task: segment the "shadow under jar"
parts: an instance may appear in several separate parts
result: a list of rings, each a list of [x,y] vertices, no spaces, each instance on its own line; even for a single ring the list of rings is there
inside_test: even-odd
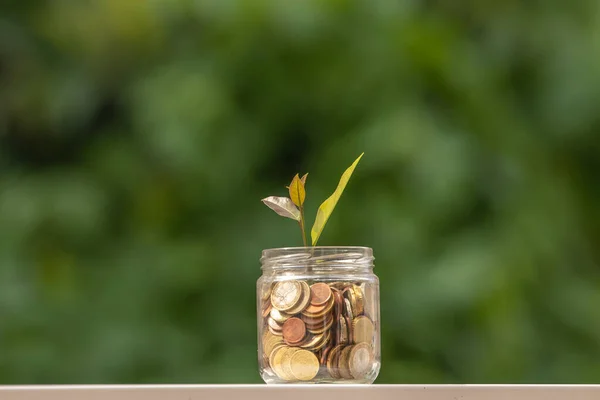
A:
[[[258,323],[258,358],[261,377],[267,384],[286,383],[372,383],[378,375],[380,362],[379,281],[373,273],[373,250],[365,247],[299,247],[264,250],[261,257],[262,274],[257,283]]]

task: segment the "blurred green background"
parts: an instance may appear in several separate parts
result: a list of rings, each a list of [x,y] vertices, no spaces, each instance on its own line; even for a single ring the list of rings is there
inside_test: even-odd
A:
[[[0,8],[0,384],[86,383],[257,383],[255,288],[262,248],[301,245],[297,225],[274,214],[259,201],[266,195],[283,195],[294,173],[309,171],[307,209],[310,227],[318,206],[334,189],[341,173],[363,150],[365,154],[321,239],[321,245],[366,245],[374,248],[381,289],[383,364],[378,383],[600,383],[600,1],[443,1],[261,0],[243,1],[160,0],[32,1],[4,0]]]

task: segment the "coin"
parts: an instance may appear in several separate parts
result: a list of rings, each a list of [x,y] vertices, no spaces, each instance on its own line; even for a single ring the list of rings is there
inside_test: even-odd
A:
[[[326,364],[329,352],[330,352],[333,347],[330,342],[322,351],[320,355],[320,363],[321,365],[326,367]]]
[[[337,358],[339,354],[343,347],[343,345],[337,345],[332,348],[329,353],[327,359],[326,363],[327,369],[331,377],[336,379],[340,379],[341,377],[338,370],[337,365]]]
[[[267,304],[266,307],[263,307],[262,312],[263,319],[264,318],[266,318],[270,313],[272,309],[272,305],[269,303],[264,303]]]
[[[347,379],[351,379],[353,378],[349,371],[349,367],[348,363],[351,350],[352,350],[353,346],[352,345],[344,347],[339,356],[338,364],[339,372],[342,378]]]
[[[350,302],[348,299],[344,299],[344,314],[351,320],[353,320],[354,316]]]
[[[349,344],[353,343],[353,326],[351,320],[347,317],[345,317],[345,319],[348,329],[348,342]]]
[[[364,314],[364,296],[361,289],[360,290],[360,286],[354,285],[353,288],[353,292],[355,296],[356,302],[356,306],[355,313],[356,315],[360,315]]]
[[[300,347],[308,349],[310,349],[320,344],[324,337],[323,333],[320,335],[316,335],[307,340],[308,341],[304,344],[300,345]]]
[[[364,310],[364,314],[371,318],[374,322],[377,319],[376,304],[377,301],[376,290],[373,284],[364,283],[359,286],[359,290],[363,296]]]
[[[310,303],[310,288],[306,282],[300,281],[302,291],[301,296],[296,305],[287,311],[288,314],[296,314],[301,312],[306,309],[306,308]]]
[[[269,332],[273,334],[274,335],[278,336],[282,336],[282,330],[275,330],[270,326],[268,326],[268,328]]]
[[[273,307],[281,311],[286,311],[292,308],[296,305],[302,294],[302,285],[296,281],[283,281],[277,283],[274,287],[271,294],[271,300]]]
[[[325,304],[321,306],[315,306],[311,304],[302,312],[304,316],[311,317],[317,317],[322,316],[328,313],[332,309],[334,305],[334,301],[333,297],[330,297],[330,300]]]
[[[319,334],[324,332],[328,330],[332,327],[334,320],[333,318],[328,318],[330,319],[325,320],[325,325],[318,326],[318,325],[313,328],[313,326],[309,327],[309,325],[306,325],[308,332],[312,333],[313,334]]]
[[[273,335],[264,343],[263,348],[263,353],[267,355],[270,355],[278,344],[283,344],[283,341],[281,336],[275,336]]]
[[[282,329],[282,325],[277,322],[273,319],[272,318],[268,318],[267,322],[270,328],[277,331],[281,331]]]
[[[346,321],[346,317],[340,316],[338,322],[337,338],[337,342],[341,344],[348,344],[349,340],[349,338],[348,325]]]
[[[305,323],[307,327],[307,329],[317,329],[327,325],[330,321],[334,319],[333,317],[333,313],[330,312],[325,315],[321,317],[308,317],[304,315],[300,317]]]
[[[356,302],[356,296],[353,290],[353,286],[349,286],[351,287],[346,288],[343,293],[344,298],[350,302],[351,310],[352,308],[353,315],[359,315],[356,311],[357,307]]]
[[[334,299],[335,309],[335,313],[339,315],[343,312],[343,298],[340,292],[336,289],[332,289]]]
[[[352,327],[353,325],[353,338],[355,343],[366,342],[370,343],[372,340],[375,328],[373,323],[368,317],[364,316],[359,316],[353,320]]]
[[[349,369],[352,376],[356,379],[362,379],[369,372],[372,367],[373,355],[371,347],[368,343],[363,342],[354,346],[350,352],[349,361]]]
[[[331,334],[328,330],[327,332],[321,335],[322,337],[321,341],[316,344],[311,350],[313,351],[317,351],[321,349],[327,345],[330,340],[331,336]]]
[[[291,372],[294,377],[299,380],[306,381],[313,379],[317,374],[319,370],[319,361],[315,355],[311,352],[307,350],[297,350],[291,357],[290,364],[291,368]]]
[[[274,357],[277,353],[282,347],[288,347],[282,342],[277,344],[273,347],[273,350],[269,353],[268,357],[268,361],[270,366],[274,373],[276,373],[274,365],[275,361]]]
[[[261,299],[263,302],[268,300],[271,295],[272,288],[272,284],[263,284],[261,288]]]
[[[275,374],[282,379],[285,379],[281,370],[281,360],[284,353],[289,348],[286,346],[281,346],[273,350],[273,351],[269,357],[269,362],[272,369]]]
[[[332,292],[329,286],[325,283],[316,283],[312,285],[311,284],[310,289],[311,295],[310,304],[316,306],[320,306],[326,304],[330,299],[332,295]]]
[[[290,319],[291,315],[284,312],[280,311],[275,308],[271,308],[270,313],[270,317],[277,322],[283,324],[289,317]]]
[[[283,338],[287,343],[291,345],[296,344],[300,342],[304,339],[306,332],[306,327],[303,321],[300,318],[294,317],[287,320],[283,325],[282,332],[283,330]]]
[[[282,356],[281,361],[281,366],[280,370],[284,379],[289,381],[294,379],[294,375],[292,374],[291,363],[291,358],[299,349],[292,347],[288,347]]]

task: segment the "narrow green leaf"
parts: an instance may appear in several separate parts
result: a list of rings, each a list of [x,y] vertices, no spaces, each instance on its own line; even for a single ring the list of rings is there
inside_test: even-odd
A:
[[[298,174],[296,174],[293,179],[289,187],[289,191],[290,197],[293,203],[298,207],[302,207],[305,200],[306,195],[304,185],[300,179]]]
[[[278,215],[300,221],[301,215],[300,211],[293,203],[291,199],[286,197],[271,196],[263,199],[262,198],[262,202],[278,214]]]
[[[362,153],[352,164],[352,165],[345,170],[341,177],[337,187],[333,194],[321,204],[318,210],[314,225],[313,226],[311,232],[312,245],[315,246],[326,224],[345,188],[354,170],[364,153]]]

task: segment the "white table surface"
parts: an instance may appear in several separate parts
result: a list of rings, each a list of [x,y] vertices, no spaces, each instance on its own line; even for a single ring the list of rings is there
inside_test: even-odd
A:
[[[600,385],[354,385],[195,385],[88,385],[58,386],[0,386],[0,400],[210,400],[214,399],[275,400],[317,400],[321,399],[366,400],[531,400],[600,400]]]

